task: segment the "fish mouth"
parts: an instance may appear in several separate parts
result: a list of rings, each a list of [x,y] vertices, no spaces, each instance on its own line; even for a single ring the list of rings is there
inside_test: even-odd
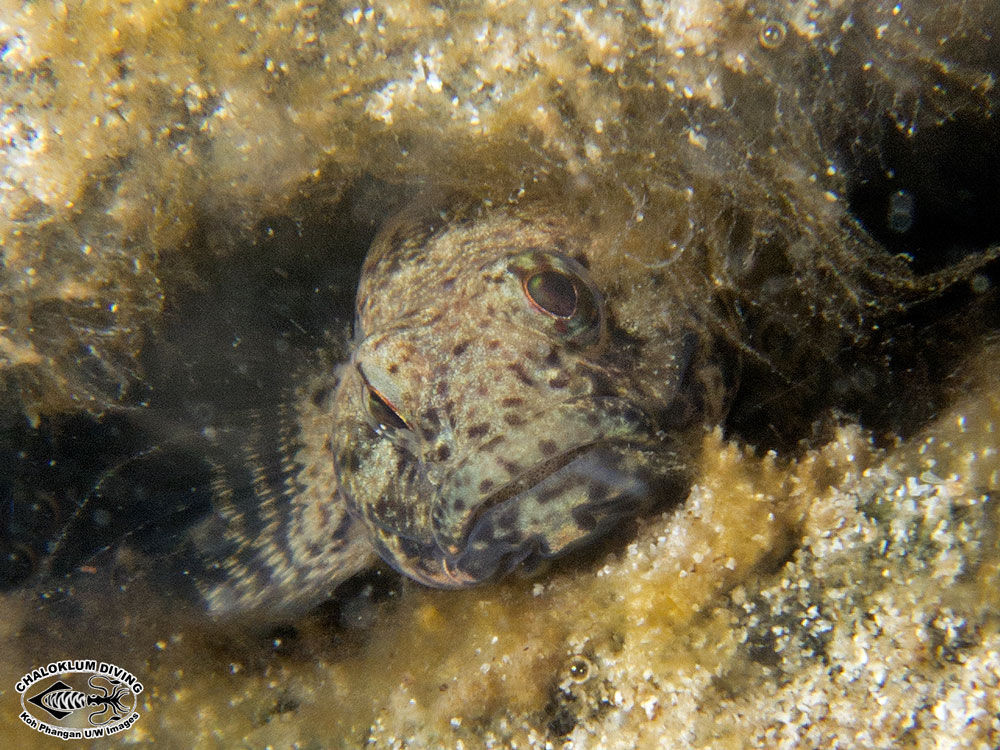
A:
[[[688,480],[691,452],[701,442],[684,430],[659,430],[656,421],[641,406],[626,398],[602,395],[573,398],[555,405],[525,421],[526,427],[488,436],[457,463],[436,488],[431,513],[434,556],[442,574],[436,585],[465,586],[507,571],[530,558],[549,558],[565,553],[659,503],[667,484],[680,485]]]
[[[647,510],[663,496],[666,478],[677,478],[680,466],[673,456],[668,460],[648,444],[631,440],[604,440],[582,443],[536,466],[482,500],[468,518],[464,543],[458,553],[445,556],[445,565],[452,575],[472,580],[481,580],[505,573],[522,564],[530,565],[568,552],[592,539],[604,535],[622,522]]]
[[[476,510],[470,517],[468,525],[471,531],[482,517],[498,506],[514,500],[533,490],[548,479],[562,470],[585,453],[596,448],[600,444],[596,441],[579,445],[534,466],[515,479],[491,494],[477,504]]]

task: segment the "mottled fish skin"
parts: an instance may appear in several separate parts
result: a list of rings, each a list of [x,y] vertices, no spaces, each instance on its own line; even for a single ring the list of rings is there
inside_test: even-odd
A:
[[[723,420],[737,370],[704,317],[714,304],[712,286],[687,267],[669,284],[639,261],[622,259],[583,217],[570,218],[543,205],[489,209],[461,204],[446,211],[408,211],[389,224],[374,241],[363,269],[356,302],[355,333],[349,360],[306,377],[283,409],[260,415],[213,452],[212,511],[190,531],[178,558],[212,616],[284,617],[306,610],[327,598],[339,583],[372,564],[378,555],[404,575],[436,587],[464,587],[497,576],[518,565],[570,551],[644,511],[682,499],[690,482],[705,427]]]
[[[381,558],[401,573],[426,585],[447,588],[469,586],[584,545],[630,517],[683,500],[694,474],[705,426],[722,424],[737,387],[740,354],[755,355],[743,342],[748,333],[730,284],[717,274],[704,245],[673,253],[650,233],[628,237],[622,221],[602,221],[542,203],[498,208],[464,205],[441,211],[409,210],[391,222],[377,235],[364,265],[357,294],[354,338],[346,361],[311,374],[280,412],[261,416],[213,471],[212,512],[187,535],[187,546],[178,556],[212,615],[285,616],[306,610],[327,598],[338,584]]]
[[[333,384],[329,375],[318,374],[303,385],[297,397],[289,399],[289,406],[251,420],[248,428],[237,436],[240,446],[235,456],[214,463],[212,489],[213,513],[194,528],[188,536],[184,559],[199,562],[189,572],[210,615],[221,618],[248,613],[284,616],[307,610],[330,596],[337,584],[374,563],[375,559],[366,529],[354,518],[339,495],[330,454],[331,443],[329,413]]]
[[[436,213],[425,219],[403,216],[381,232],[367,258],[358,292],[353,355],[343,368],[332,408],[332,451],[340,494],[367,529],[379,555],[406,576],[436,587],[463,587],[504,572],[523,561],[553,556],[574,549],[644,510],[684,497],[705,426],[723,419],[734,374],[713,346],[714,338],[691,310],[707,308],[705,299],[684,304],[639,282],[633,286],[597,269],[609,268],[605,241],[553,210],[540,206]]]

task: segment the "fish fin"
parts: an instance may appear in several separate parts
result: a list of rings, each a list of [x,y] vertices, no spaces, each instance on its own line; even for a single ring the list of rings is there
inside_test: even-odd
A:
[[[197,452],[173,446],[154,446],[120,463],[103,475],[63,527],[46,562],[48,576],[62,576],[126,541],[150,555],[165,550],[191,521],[210,512],[211,498],[208,489],[212,484],[213,465]]]
[[[213,511],[190,532],[188,542],[194,558],[203,562],[196,584],[211,615],[225,617],[250,612],[289,614],[305,610],[327,598],[335,586],[374,562],[372,547],[362,526],[350,514],[336,486],[331,461],[315,461],[298,437],[296,424],[280,408],[278,418],[254,419],[240,453],[240,460],[217,465],[213,482]]]
[[[240,427],[218,432],[212,440],[192,437],[156,446],[127,460],[106,473],[80,505],[63,530],[48,561],[49,575],[64,576],[111,549],[126,548],[139,553],[144,571],[163,593],[195,597],[213,617],[227,618],[252,613],[282,617],[305,611],[323,601],[340,582],[374,562],[371,546],[360,524],[352,519],[336,487],[332,464],[305,448],[293,413],[281,406],[266,414],[244,415]]]

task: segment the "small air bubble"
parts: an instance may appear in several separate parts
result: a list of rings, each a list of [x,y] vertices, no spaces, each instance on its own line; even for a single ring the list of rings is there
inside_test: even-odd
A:
[[[990,279],[985,275],[981,273],[976,273],[970,280],[970,285],[973,292],[977,294],[983,294],[990,290],[991,284]]]
[[[889,197],[887,215],[887,224],[891,231],[902,234],[910,230],[913,224],[915,203],[913,195],[905,190],[898,190]]]
[[[787,33],[787,29],[785,25],[779,22],[767,21],[762,26],[759,33],[758,38],[760,45],[765,49],[771,50],[779,47],[785,40]]]
[[[581,683],[586,681],[590,675],[591,669],[590,661],[583,657],[576,657],[571,663],[569,667],[569,673],[571,678],[574,682]]]

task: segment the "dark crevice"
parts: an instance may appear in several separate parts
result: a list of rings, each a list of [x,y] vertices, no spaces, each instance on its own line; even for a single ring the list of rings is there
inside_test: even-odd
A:
[[[103,549],[127,537],[147,550],[174,537],[176,524],[198,517],[192,504],[207,494],[188,489],[199,483],[205,491],[210,473],[200,459],[213,437],[239,431],[252,413],[273,414],[290,388],[295,371],[314,359],[318,350],[342,347],[353,316],[354,295],[361,265],[381,218],[391,213],[401,198],[398,189],[364,180],[344,199],[322,212],[313,204],[289,211],[289,215],[261,219],[248,242],[231,249],[215,247],[209,218],[187,240],[193,247],[173,257],[164,274],[164,312],[138,356],[137,379],[126,406],[98,414],[54,415],[31,427],[23,417],[5,416],[0,454],[5,470],[0,478],[0,590],[19,586],[54,562],[56,575],[74,571]],[[118,486],[125,477],[137,480],[132,492],[123,493]],[[183,494],[185,499],[173,514],[164,506]]]
[[[911,137],[887,116],[882,117],[873,154],[864,149],[845,152],[849,180],[847,195],[850,209],[869,233],[891,253],[902,253],[912,258],[912,269],[919,274],[940,270],[966,257],[1000,243],[1000,214],[997,210],[997,197],[1000,193],[1000,129],[996,120],[987,113],[981,115],[968,114],[932,127],[919,128]]]

